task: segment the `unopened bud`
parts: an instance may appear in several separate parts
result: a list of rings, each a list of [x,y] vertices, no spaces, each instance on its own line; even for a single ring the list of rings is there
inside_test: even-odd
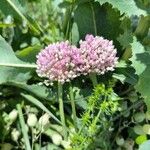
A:
[[[62,136],[60,134],[54,133],[51,138],[52,138],[52,142],[56,145],[57,145],[57,146],[61,144],[62,140]]]
[[[40,117],[39,122],[40,126],[45,126],[49,124],[49,121],[50,115],[46,113]]]
[[[13,129],[11,133],[11,137],[13,141],[17,141],[20,135],[20,133],[17,129]]]
[[[16,109],[13,109],[9,114],[9,118],[11,121],[15,121],[18,115],[18,113]]]
[[[35,126],[37,122],[37,118],[35,114],[32,113],[28,115],[27,123],[29,127],[34,127]]]

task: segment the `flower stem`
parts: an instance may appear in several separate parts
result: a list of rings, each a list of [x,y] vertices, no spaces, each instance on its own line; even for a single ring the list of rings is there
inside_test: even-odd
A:
[[[58,93],[59,107],[61,121],[63,128],[63,135],[65,140],[67,140],[67,132],[65,120],[64,109],[62,97],[63,88],[61,83],[58,82]]]
[[[75,128],[76,132],[77,130],[77,121],[76,110],[75,106],[74,97],[73,90],[71,82],[70,81],[69,91],[71,103],[72,110],[73,120]]]
[[[23,136],[24,140],[25,146],[27,150],[31,150],[31,147],[28,134],[27,130],[25,124],[26,126],[25,122],[22,110],[22,108],[21,104],[17,104],[17,109],[18,111],[20,124]]]
[[[96,87],[98,83],[96,74],[94,73],[90,73],[89,76],[93,84],[93,87]]]

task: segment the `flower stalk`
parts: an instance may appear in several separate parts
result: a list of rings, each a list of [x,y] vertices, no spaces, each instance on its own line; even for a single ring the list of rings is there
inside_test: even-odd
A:
[[[89,76],[92,82],[94,88],[95,87],[96,87],[98,83],[96,74],[94,73],[90,73]]]
[[[62,84],[58,82],[58,94],[59,108],[60,115],[61,121],[63,128],[63,135],[65,140],[67,140],[67,132],[65,120],[64,110],[63,99],[62,98],[63,88]]]
[[[71,82],[70,81],[69,91],[71,103],[72,110],[73,120],[75,128],[76,132],[77,130],[77,121],[76,110],[75,106],[74,97],[73,90]]]

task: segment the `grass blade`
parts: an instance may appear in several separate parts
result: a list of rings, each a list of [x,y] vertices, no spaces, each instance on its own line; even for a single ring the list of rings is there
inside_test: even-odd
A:
[[[21,93],[21,97],[22,96],[29,101],[34,104],[38,107],[40,108],[51,116],[57,123],[61,124],[61,123],[49,110],[38,100],[32,96],[27,94]]]

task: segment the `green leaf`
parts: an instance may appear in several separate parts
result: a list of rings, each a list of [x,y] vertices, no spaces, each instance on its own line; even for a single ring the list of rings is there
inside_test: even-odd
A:
[[[108,4],[101,6],[100,5],[98,2],[90,2],[86,3],[79,4],[75,11],[74,14],[74,22],[77,23],[78,28],[81,40],[82,39],[84,38],[86,34],[90,34],[103,36],[108,39],[115,39],[121,32],[119,31],[121,31],[119,27],[120,27],[120,13],[114,9],[109,5]]]
[[[145,135],[141,135],[137,137],[135,141],[136,141],[137,144],[141,144],[147,140],[147,136]]]
[[[149,32],[150,24],[150,16],[145,16],[147,17],[141,16],[140,21],[139,19],[138,25],[135,31],[135,35],[140,39],[142,39],[147,36],[148,32]]]
[[[123,137],[117,137],[116,140],[117,145],[122,146],[123,145],[125,141]]]
[[[74,97],[76,105],[77,105],[82,108],[85,109],[87,108],[87,102],[85,96],[84,98],[85,93],[88,94],[87,90],[86,88],[84,92],[83,88],[82,90],[77,87],[73,87]]]
[[[4,37],[3,39],[0,35],[0,63],[7,63],[5,64],[10,63],[19,63],[23,64],[25,62],[23,62],[16,57],[14,52],[13,51],[11,47],[4,39]]]
[[[28,67],[32,66],[31,64],[27,64],[16,57],[16,56],[12,49],[6,41],[0,36],[0,84],[2,84],[10,86],[10,85],[18,87],[27,91],[33,94],[38,97],[43,99],[50,100],[54,99],[54,97],[51,91],[47,87],[34,84],[30,85],[27,84],[27,81],[31,78],[31,74],[30,73],[32,70],[24,67]],[[30,51],[26,50],[24,50],[17,54],[21,57],[25,59],[25,56],[29,56]],[[21,67],[23,68],[13,68],[15,67]],[[11,67],[5,67],[7,66],[13,66]],[[34,66],[36,65],[32,65]],[[4,66],[1,66],[2,65]]]
[[[23,3],[24,7],[23,8],[19,0],[1,0],[1,3],[0,8],[2,11],[4,13],[12,15],[19,20],[25,20],[30,28],[35,34],[40,35],[41,31],[42,32],[40,27],[31,17],[27,15],[25,8],[24,10],[25,6],[25,2],[21,1]]]
[[[133,43],[131,44],[132,52],[132,57],[130,59],[131,63],[132,61],[132,66],[135,68],[137,76],[138,75],[139,75],[146,69],[146,65],[139,59],[139,54],[141,57],[141,53],[143,55],[145,51],[144,47],[143,46],[140,42],[137,41],[136,37],[133,38]]]
[[[122,34],[120,35],[119,36],[117,39],[119,42],[123,47],[124,48],[129,48],[131,43],[133,42],[133,37],[131,32],[127,30]]]
[[[76,23],[73,23],[72,28],[71,34],[72,44],[78,45],[77,44],[79,40],[79,34],[78,27]]]
[[[146,70],[140,75],[138,83],[136,86],[136,90],[140,92],[142,95],[147,106],[148,111],[150,111],[150,89],[149,91],[150,87],[150,63],[149,66],[147,66]],[[150,56],[148,56],[149,58],[150,61]],[[147,59],[146,57],[145,59]]]
[[[122,0],[95,0],[98,1],[101,5],[107,2],[111,4],[113,7],[118,9],[122,14],[124,13],[129,16],[136,15],[140,16],[141,15],[146,15],[147,13],[147,12],[139,8],[134,0],[126,0],[128,1]]]
[[[92,2],[95,0],[77,0],[74,2],[78,5],[83,3]]]
[[[141,112],[134,114],[134,116],[133,116],[136,122],[143,122],[145,118],[145,114]]]
[[[22,96],[29,101],[44,111],[50,115],[57,123],[61,124],[61,122],[56,118],[58,117],[56,117],[43,105],[39,100],[35,98],[30,95],[22,93],[21,94]]]
[[[24,83],[29,79],[31,78],[30,72],[22,69],[14,68],[6,67],[8,68],[4,67],[0,67],[0,84],[15,83],[17,82]]]
[[[135,127],[133,128],[135,133],[139,135],[144,135],[145,134],[143,130],[143,127],[140,125],[135,125],[137,126],[133,126]]]
[[[42,48],[42,46],[38,44],[32,46],[30,46],[21,50],[16,53],[16,56],[20,59],[26,62],[32,63],[36,62],[36,58],[37,60],[36,56],[40,51]]]
[[[34,68],[37,66],[35,65],[27,64],[19,59],[17,58],[10,45],[0,36],[0,66],[5,66],[15,67],[30,68]],[[2,68],[4,67],[0,67]]]
[[[11,81],[12,82],[16,81],[20,82],[24,82],[31,77],[28,69],[24,70],[23,68],[25,67],[29,68],[27,67],[32,67],[32,65],[31,64],[27,64],[16,57],[15,54],[12,49],[6,41],[0,36],[0,75],[1,73],[0,80],[0,84],[6,83]],[[12,68],[14,67],[24,67],[22,68]],[[34,64],[33,66],[35,66]]]
[[[148,140],[146,141],[140,145],[138,150],[149,150],[150,146],[150,140]]]
[[[134,85],[137,83],[138,79],[138,77],[135,73],[135,72],[134,68],[133,68],[129,66],[130,67],[121,68],[123,67],[117,68],[116,69],[114,74],[113,72],[113,77],[119,80],[123,83],[127,82],[128,83]]]
[[[64,1],[58,5],[60,8],[66,8],[71,6],[72,4],[73,3],[66,1]]]
[[[136,86],[135,87],[138,92],[140,92],[143,97],[145,102],[147,106],[148,111],[150,111],[150,94],[149,90],[150,86],[149,87],[150,83],[150,61],[149,63],[150,58],[150,54],[147,50],[146,52],[145,49],[143,45],[139,42],[138,42],[136,38],[134,37],[133,43],[131,44],[132,48],[132,57],[129,59],[132,61],[132,65],[135,69],[136,70],[136,74],[140,75],[139,76],[139,80]]]
[[[28,92],[29,92],[37,97],[42,98],[40,99],[44,99],[50,101],[56,101],[56,93],[53,91],[52,93],[51,89],[43,85],[34,84],[30,85],[27,84],[25,79],[24,78],[25,82],[22,82],[22,78],[23,78],[21,75],[21,82],[14,80],[15,81],[10,80],[9,82],[3,84],[5,85],[9,85],[7,86],[11,85],[22,89]]]

